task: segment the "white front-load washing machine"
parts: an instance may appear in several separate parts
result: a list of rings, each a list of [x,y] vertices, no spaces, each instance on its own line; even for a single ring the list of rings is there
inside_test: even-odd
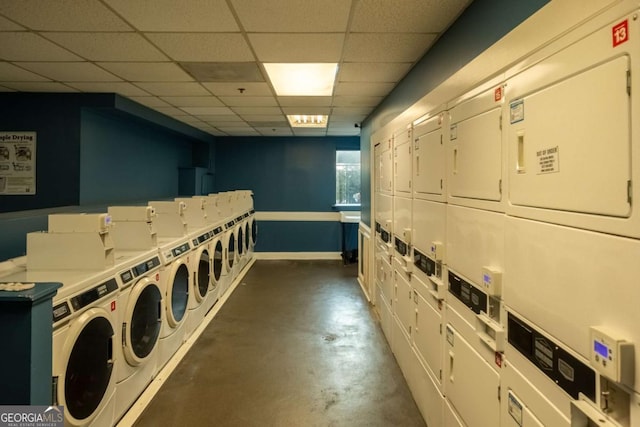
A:
[[[119,295],[121,343],[118,347],[121,352],[121,364],[117,372],[117,383],[115,419],[119,420],[129,409],[153,379],[157,371],[158,344],[162,322],[162,295],[159,272],[161,265],[157,243],[157,236],[154,225],[155,211],[151,206],[120,206],[108,208],[114,224],[112,232],[115,249],[115,263],[118,276],[122,284]]]
[[[206,197],[194,197],[192,198],[175,198],[176,201],[185,203],[186,207],[185,214],[193,252],[190,258],[192,273],[192,286],[189,296],[189,311],[187,315],[187,339],[198,326],[199,327],[206,313],[206,301],[210,287],[211,266],[213,257],[210,242],[212,235],[207,213],[209,209],[207,205],[208,201]]]
[[[162,295],[162,324],[159,341],[158,356],[158,371],[166,364],[181,346],[186,338],[188,306],[189,294],[192,288],[192,272],[190,258],[192,254],[191,240],[187,233],[187,225],[183,215],[186,206],[183,202],[169,201],[152,201],[148,203],[155,208],[157,216],[156,226],[158,237],[158,246],[161,263],[159,284]]]
[[[133,404],[155,376],[157,369],[158,344],[162,322],[162,294],[159,283],[160,260],[157,249],[137,254],[128,259],[126,263],[118,265],[118,272],[122,285],[118,299],[120,314],[121,342],[118,348],[122,351],[121,363],[117,372],[116,419],[120,419]]]
[[[221,291],[221,294],[226,293],[232,283],[235,279],[238,271],[237,258],[237,243],[235,222],[231,219],[225,224],[225,231],[222,240],[225,253],[224,260],[224,271],[226,272],[227,278]]]
[[[116,372],[120,361],[117,349],[120,341],[120,332],[118,324],[119,307],[117,301],[119,285],[112,270],[91,271],[87,270],[47,270],[29,271],[24,266],[12,271],[3,271],[0,282],[13,282],[32,283],[43,282],[60,282],[62,286],[53,299],[52,374],[52,404],[64,406],[64,426],[82,426],[109,427],[114,424],[114,419],[116,384]]]
[[[223,243],[224,239],[224,229],[222,225],[220,225],[211,230],[212,239],[210,242],[210,247],[212,258],[210,277],[210,288],[205,303],[205,312],[208,312],[215,304],[218,300],[221,294],[221,290],[225,284],[225,281],[227,277],[224,270],[224,247]]]
[[[53,340],[52,344],[53,404],[65,406],[65,425],[76,426],[111,426],[114,422],[116,387],[116,374],[118,369],[120,330],[118,324],[119,306],[117,301],[119,285],[115,276],[113,246],[110,236],[111,220],[107,214],[56,214],[48,217],[48,232],[27,233],[27,260],[14,271],[4,271],[2,280],[13,282],[61,282],[62,286],[53,300]]]

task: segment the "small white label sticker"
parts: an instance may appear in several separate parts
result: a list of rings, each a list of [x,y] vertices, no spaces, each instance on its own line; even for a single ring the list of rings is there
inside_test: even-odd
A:
[[[536,152],[537,160],[537,175],[543,174],[559,172],[559,147],[558,146],[550,148],[543,149]]]
[[[452,346],[454,346],[454,331],[448,326],[447,325],[446,332],[446,338],[448,343]]]
[[[513,124],[524,120],[524,100],[519,100],[510,104],[510,123]]]
[[[514,419],[518,426],[522,426],[522,405],[512,393],[513,392],[509,391],[508,398],[508,412],[513,419]]]

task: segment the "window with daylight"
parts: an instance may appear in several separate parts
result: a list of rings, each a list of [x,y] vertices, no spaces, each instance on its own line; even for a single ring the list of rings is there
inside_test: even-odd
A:
[[[361,197],[360,190],[360,151],[354,150],[347,151],[336,151],[336,205],[353,204],[360,204]]]

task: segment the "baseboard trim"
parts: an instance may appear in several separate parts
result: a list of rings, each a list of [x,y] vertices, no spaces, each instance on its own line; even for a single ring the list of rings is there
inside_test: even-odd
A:
[[[341,252],[255,252],[254,257],[258,260],[342,260]]]

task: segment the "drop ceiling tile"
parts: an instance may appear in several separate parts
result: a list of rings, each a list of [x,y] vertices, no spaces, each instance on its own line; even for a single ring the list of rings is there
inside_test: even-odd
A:
[[[213,123],[214,122],[243,122],[244,120],[240,117],[234,114],[218,114],[208,115],[198,115],[199,118],[204,121]]]
[[[60,0],[52,1],[30,0],[1,0],[0,5],[0,13],[17,22],[33,30],[70,31],[130,31],[133,29],[98,0]]]
[[[77,90],[58,82],[2,82],[2,85],[8,88],[21,92],[77,92]]]
[[[278,97],[278,101],[281,106],[286,107],[302,107],[306,106],[321,107],[331,107],[332,97],[324,97],[320,96],[314,97],[306,97],[286,96],[284,97]]]
[[[209,62],[221,62],[228,61],[232,62],[255,61],[253,55],[242,35],[237,33],[146,33],[147,37],[169,56],[176,61]]]
[[[199,83],[191,82],[140,82],[135,84],[150,93],[157,96],[206,96],[211,95]]]
[[[210,96],[191,96],[187,97],[179,96],[174,96],[160,97],[164,100],[170,104],[177,107],[215,107],[224,106],[220,100],[213,96],[209,95]]]
[[[53,80],[68,82],[84,82],[89,81],[96,82],[119,81],[119,78],[91,63],[87,62],[18,62],[15,64]]]
[[[282,109],[285,115],[293,115],[297,114],[302,115],[306,114],[307,115],[329,115],[332,109],[328,107],[283,107]]]
[[[12,64],[5,62],[0,62],[0,81],[12,81],[16,82],[23,81],[47,81],[48,79],[18,67]]]
[[[245,88],[243,95],[252,96],[268,96],[272,95],[272,91],[267,83],[251,82],[203,82],[202,84],[212,93],[217,96],[235,96],[240,94],[238,88]]]
[[[363,115],[367,116],[373,109],[372,107],[334,107],[331,115],[340,116]]]
[[[124,96],[148,96],[148,93],[130,83],[124,82],[106,82],[102,83],[98,82],[89,82],[85,83],[79,82],[73,82],[71,83],[66,83],[70,86],[83,92],[108,92],[117,93]]]
[[[351,1],[339,0],[298,0],[294,1],[286,0],[232,0],[232,4],[246,32],[342,32],[346,31],[351,5]]]
[[[130,99],[141,104],[152,108],[159,107],[171,107],[166,102],[157,97],[153,96],[131,96]]]
[[[436,35],[432,34],[383,33],[352,33],[347,40],[344,49],[344,61],[353,62],[416,62],[424,53],[431,44],[435,41]]]
[[[272,96],[253,97],[251,96],[224,96],[219,99],[228,106],[235,107],[244,107],[248,106],[253,107],[273,107],[278,106],[276,99]]]
[[[228,135],[233,136],[261,136],[257,131],[250,127],[243,128],[227,127],[219,127],[218,129]]]
[[[167,57],[155,47],[140,35],[135,33],[92,33],[70,32],[47,32],[42,35],[86,59],[93,61],[134,61],[138,62],[147,61],[168,61]]]
[[[264,82],[265,80],[261,70],[257,62],[180,62],[179,65],[196,80],[202,82],[220,82],[230,83],[250,81],[253,82]]]
[[[178,117],[177,120],[181,121],[188,124],[197,125],[206,125],[206,123],[205,123],[196,117],[190,116],[184,116],[182,117]]]
[[[210,125],[215,127],[218,128],[227,127],[225,128],[236,127],[245,127],[247,126],[245,122],[229,121],[214,121],[202,120],[204,121]],[[203,116],[198,116],[199,118]]]
[[[281,114],[277,115],[254,115],[248,114],[250,115],[243,115],[242,117],[245,121],[252,122],[277,122],[279,121],[284,123],[288,123],[285,115]]]
[[[263,136],[292,136],[293,134],[292,130],[287,127],[277,127],[273,128],[267,127],[268,128],[260,127],[253,128]]]
[[[4,17],[0,16],[0,31],[15,31],[26,30],[21,26],[15,23]]]
[[[2,41],[0,44],[0,59],[14,61],[68,61],[83,60],[81,58],[63,48],[57,46],[48,40],[34,33],[26,32],[1,32]]]
[[[155,110],[166,115],[173,117],[186,115],[187,114],[183,111],[175,107],[156,107]]]
[[[342,64],[338,73],[338,82],[397,82],[403,78],[410,69],[412,65],[411,63],[376,63],[356,62]]]
[[[289,125],[288,121],[284,119],[276,121],[274,121],[268,122],[270,121],[253,121],[247,122],[249,125],[255,128],[260,127],[265,128],[269,128],[288,127]]]
[[[356,136],[360,135],[360,129],[356,128],[352,129],[342,129],[340,128],[336,129],[332,129],[330,126],[326,134],[328,136]]]
[[[405,0],[397,2],[391,2],[387,0],[359,0],[355,6],[350,28],[351,32],[371,32],[373,28],[377,32],[437,33],[444,31],[471,1],[468,0],[450,0],[446,1],[436,0]]]
[[[337,96],[361,96],[365,95],[370,96],[386,96],[394,87],[396,83],[370,82],[342,82],[337,84],[334,93]]]
[[[337,114],[334,112],[330,117],[329,124],[337,124],[355,127],[354,124],[359,124],[368,116],[365,114]]]
[[[261,33],[259,34],[249,34],[249,39],[259,60],[265,62],[275,62],[290,63],[311,62],[315,63],[332,62],[337,62],[341,59],[344,38],[344,34],[273,34]]]
[[[104,0],[107,4],[114,8],[122,17],[139,30],[144,31],[173,32],[228,32],[239,31],[238,27],[232,14],[226,4],[225,0],[181,0],[177,2],[173,0],[134,1],[128,0]]]
[[[193,78],[183,71],[180,67],[173,63],[167,62],[155,62],[151,63],[141,62],[115,62],[111,63],[107,62],[99,62],[98,65],[128,81],[139,82],[188,82],[193,81]]]
[[[375,107],[382,101],[383,97],[373,96],[335,96],[333,100],[333,107]]]
[[[182,110],[190,114],[195,115],[218,115],[233,114],[229,108],[225,107],[181,107]]]
[[[240,115],[253,114],[259,115],[276,114],[282,114],[281,108],[277,107],[233,107],[232,109],[235,113]]]

